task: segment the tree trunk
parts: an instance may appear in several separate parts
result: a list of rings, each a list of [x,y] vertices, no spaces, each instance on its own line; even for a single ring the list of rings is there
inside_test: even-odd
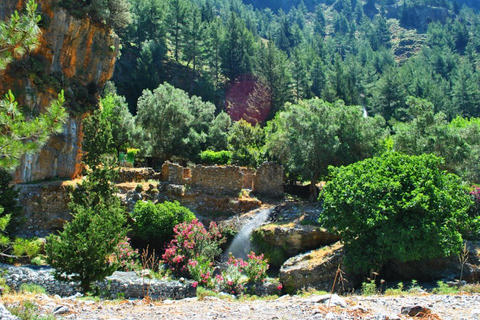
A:
[[[319,177],[319,173],[318,172],[314,172],[311,182],[310,187],[310,201],[312,202],[316,202],[318,199],[318,190],[316,184]]]

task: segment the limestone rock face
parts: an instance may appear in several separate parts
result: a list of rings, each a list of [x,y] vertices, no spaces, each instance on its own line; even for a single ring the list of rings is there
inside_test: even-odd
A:
[[[281,266],[279,277],[287,292],[295,292],[299,290],[305,290],[312,289],[330,292],[333,286],[338,267],[344,269],[343,265],[344,251],[343,246],[338,241],[337,243],[290,258]],[[350,289],[353,284],[351,281],[340,283],[336,282],[335,291],[344,291]]]
[[[38,9],[42,14],[40,45],[36,50],[25,57],[10,64],[4,72],[0,72],[0,95],[12,89],[19,103],[37,112],[42,112],[63,88],[71,110],[76,110],[76,115],[70,118],[61,134],[54,136],[38,154],[24,157],[15,175],[15,182],[25,182],[56,177],[73,178],[81,172],[80,161],[82,156],[80,148],[82,137],[81,121],[84,111],[75,108],[81,108],[88,103],[94,108],[98,99],[99,90],[113,74],[115,60],[119,45],[119,39],[112,30],[92,22],[88,19],[76,19],[52,0],[38,0]],[[10,16],[14,10],[21,11],[25,5],[26,0],[5,0],[0,2],[0,20]]]

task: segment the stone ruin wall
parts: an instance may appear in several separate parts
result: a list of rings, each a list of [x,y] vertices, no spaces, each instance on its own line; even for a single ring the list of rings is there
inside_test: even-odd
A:
[[[281,197],[283,194],[283,168],[279,165],[274,163],[266,162],[259,167],[256,171],[252,169],[235,166],[209,166],[197,165],[193,167],[187,168],[175,163],[166,161],[162,168],[162,180],[171,184],[184,185],[194,188],[206,193],[217,194],[221,194],[238,195],[242,189],[248,189],[259,195],[273,197]]]
[[[256,170],[234,166],[206,166],[198,165],[191,167],[183,167],[174,163],[167,162],[163,165],[161,174],[150,168],[122,168],[119,173],[119,183],[126,182],[145,182],[149,180],[162,180],[173,187],[180,186],[184,189],[191,188],[198,193],[214,196],[238,196],[242,189],[250,189],[257,195],[269,197],[283,197],[283,170],[281,166],[271,163],[265,163]],[[21,235],[43,237],[62,228],[64,223],[71,219],[70,210],[68,204],[70,200],[69,191],[73,184],[58,182],[35,184],[18,184],[19,196],[19,202],[23,209],[26,220],[24,228]]]

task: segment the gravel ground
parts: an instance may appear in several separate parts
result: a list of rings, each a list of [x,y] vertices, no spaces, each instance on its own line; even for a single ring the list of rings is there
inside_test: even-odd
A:
[[[27,299],[35,301],[38,314],[54,314],[57,319],[97,320],[102,319],[114,320],[183,319],[334,319],[405,319],[412,318],[406,314],[402,314],[402,308],[406,312],[411,310],[407,307],[417,306],[424,319],[480,319],[480,295],[428,295],[386,297],[382,296],[365,297],[361,296],[339,297],[334,295],[330,301],[330,295],[313,295],[309,297],[289,296],[283,296],[275,300],[237,301],[222,300],[215,297],[207,297],[202,301],[192,298],[177,301],[167,300],[150,303],[144,300],[98,301],[74,298],[63,298],[38,295]],[[23,298],[18,296],[14,300],[7,296],[2,300],[7,307],[18,305]]]

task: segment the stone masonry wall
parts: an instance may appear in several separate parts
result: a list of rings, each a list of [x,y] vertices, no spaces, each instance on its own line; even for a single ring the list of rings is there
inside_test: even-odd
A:
[[[265,162],[258,168],[255,175],[253,179],[253,192],[260,195],[272,197],[283,197],[283,180],[284,172],[283,167],[277,164],[270,162]]]
[[[256,172],[252,169],[235,166],[207,166],[199,165],[189,168],[185,168],[179,165],[166,161],[162,168],[162,180],[173,184],[182,185],[186,185],[206,193],[213,194],[227,194],[236,195],[243,189],[250,189],[259,195],[273,197],[281,197],[283,194],[283,168],[278,164],[266,162],[259,167]]]
[[[19,202],[22,206],[25,218],[25,223],[21,231],[27,235],[31,235],[39,237],[43,237],[62,228],[64,223],[72,218],[68,206],[70,200],[68,186],[63,185],[60,181],[55,183],[41,184],[27,184],[17,185],[19,192]]]
[[[206,193],[232,194],[236,195],[241,192],[243,185],[243,174],[238,166],[207,166],[195,165],[191,170],[191,178],[186,180],[186,184],[190,186],[201,190]]]
[[[133,272],[119,272],[117,271],[103,281],[96,282],[95,284],[101,292],[109,296],[109,298],[116,298],[120,293],[126,298],[144,298],[147,293],[152,299],[182,299],[196,296],[196,288],[193,284],[193,281],[164,281],[139,277]],[[34,284],[42,286],[48,294],[54,295],[56,294],[65,297],[74,295],[80,291],[79,284],[73,281],[66,282],[55,280],[53,274],[53,269],[49,267],[32,267],[26,266],[22,267],[0,264],[0,269],[6,273],[2,276],[6,279],[6,284],[17,291],[23,283]]]

